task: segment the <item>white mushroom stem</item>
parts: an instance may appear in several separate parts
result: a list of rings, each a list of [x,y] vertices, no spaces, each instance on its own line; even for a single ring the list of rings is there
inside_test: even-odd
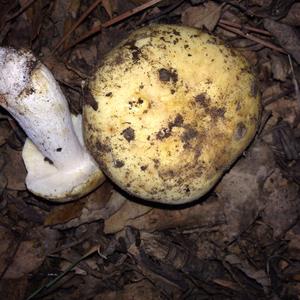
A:
[[[98,182],[103,182],[103,176],[96,164],[79,140],[81,132],[78,139],[75,133],[66,99],[50,71],[42,64],[28,51],[17,51],[11,48],[0,48],[0,105],[4,107],[17,121],[26,133],[29,138],[43,155],[45,162],[52,164],[56,168],[57,172],[51,171],[50,185],[48,188],[52,190],[48,193],[43,189],[47,189],[47,174],[45,179],[42,173],[36,174],[31,174],[27,164],[28,176],[26,182],[29,189],[30,189],[29,177],[34,177],[36,181],[44,180],[42,190],[38,191],[31,189],[35,193],[41,196],[52,199],[59,198],[68,198],[78,197],[73,192],[74,188],[80,195],[87,193],[86,186],[87,182],[96,180],[93,176],[97,173]],[[71,181],[69,190],[64,192],[60,185],[64,185],[68,178],[61,178],[61,176],[71,176],[68,181]],[[85,191],[78,191],[78,184],[80,187],[83,183]],[[83,172],[83,177],[79,178]]]

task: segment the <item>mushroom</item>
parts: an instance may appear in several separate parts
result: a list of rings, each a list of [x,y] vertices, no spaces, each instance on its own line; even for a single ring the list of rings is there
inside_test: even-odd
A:
[[[11,48],[0,47],[0,106],[4,107],[17,121],[28,136],[24,146],[22,154],[28,173],[26,179],[27,188],[36,195],[55,201],[68,201],[82,196],[88,193],[103,182],[105,177],[95,161],[87,151],[83,142],[81,116],[71,118],[71,116],[66,99],[50,71],[28,51],[22,50],[17,51]]]
[[[245,58],[236,51],[228,47],[215,37],[193,28],[173,25],[152,25],[135,31],[104,58],[93,79],[90,83],[90,90],[94,100],[84,104],[83,118],[85,143],[88,149],[108,177],[124,190],[133,195],[147,200],[172,204],[178,204],[192,201],[204,195],[215,185],[224,173],[243,152],[255,135],[259,123],[261,107],[255,76]]]

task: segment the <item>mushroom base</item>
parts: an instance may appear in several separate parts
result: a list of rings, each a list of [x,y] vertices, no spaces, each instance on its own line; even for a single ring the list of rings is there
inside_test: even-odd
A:
[[[84,154],[84,158],[80,163],[80,167],[76,168],[76,161],[71,169],[59,169],[55,167],[49,159],[45,158],[33,143],[27,138],[22,153],[23,159],[28,173],[26,179],[26,185],[29,190],[36,195],[57,202],[65,202],[79,198],[93,190],[104,182],[105,178],[104,174],[99,169],[91,156],[87,153]],[[82,129],[82,120],[81,116],[72,116],[72,121],[77,137],[83,146]]]

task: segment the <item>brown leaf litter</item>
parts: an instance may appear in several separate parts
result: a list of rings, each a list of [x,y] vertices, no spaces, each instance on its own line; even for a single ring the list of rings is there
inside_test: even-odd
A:
[[[273,0],[223,1],[194,0],[178,1],[116,0],[97,1],[90,0],[66,1],[32,0],[26,1],[0,1],[0,45],[29,48],[50,68],[66,93],[73,114],[81,112],[84,87],[105,54],[124,37],[140,26],[157,22],[183,24],[200,28],[222,38],[226,45],[237,49],[244,54],[256,71],[263,105],[262,124],[258,135],[250,146],[210,193],[195,203],[177,207],[150,205],[124,193],[108,181],[91,194],[75,202],[57,205],[40,199],[27,191],[24,181],[26,173],[21,156],[24,134],[5,111],[0,108],[0,279],[0,299],[9,299],[136,299],[300,299],[300,224],[299,220],[300,148],[300,109],[299,93],[300,67],[298,27],[300,23],[300,4],[296,1]]]

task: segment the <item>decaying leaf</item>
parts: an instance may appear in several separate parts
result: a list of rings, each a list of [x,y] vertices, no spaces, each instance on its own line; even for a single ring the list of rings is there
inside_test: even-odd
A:
[[[296,225],[295,223],[295,226],[288,231],[287,231],[286,235],[286,239],[287,239],[289,243],[288,244],[289,255],[290,255],[292,259],[297,259],[299,258],[300,248],[300,223],[299,219]]]
[[[111,1],[112,0],[102,0],[101,5],[102,5],[109,16],[111,19],[113,15],[113,5]]]
[[[213,31],[219,20],[221,14],[222,6],[215,3],[215,2],[210,1],[201,5],[193,7],[190,7],[185,10],[182,15],[182,24],[190,26],[200,28],[200,29],[205,28],[209,31]]]
[[[63,26],[63,35],[67,34],[71,29],[76,21],[77,18],[79,13],[80,5],[80,1],[78,0],[74,1],[75,0],[70,1],[62,1],[65,3],[57,4],[59,3],[55,4],[66,8],[62,10],[61,9],[60,13],[67,12],[66,16],[62,16]],[[65,45],[67,45],[69,39],[68,38],[65,42]]]
[[[264,210],[262,214],[263,221],[271,226],[273,230],[274,238],[278,238],[281,236],[290,228],[295,224],[298,218],[299,212],[299,186],[289,181],[283,177],[279,169],[275,169],[271,176],[265,182],[262,196],[266,198],[266,204]]]
[[[103,219],[105,220],[118,211],[124,204],[127,199],[122,195],[113,189],[111,184],[107,181],[102,185],[95,191],[89,195],[81,199],[79,203],[77,202],[72,203],[64,205],[60,208],[54,209],[52,213],[50,213],[45,222],[45,225],[60,229],[65,229],[75,227],[87,223]],[[75,208],[74,210],[70,209],[69,206],[70,205]]]
[[[117,299],[128,300],[141,300],[139,299],[148,300],[163,300],[164,298],[159,291],[150,281],[146,280],[142,280],[142,281],[130,284],[125,286],[122,290],[118,291],[112,291],[99,294],[94,297],[94,300],[113,300]]]
[[[104,231],[107,233],[113,233],[117,232],[121,230],[127,225],[131,225],[135,226],[135,222],[139,220],[139,219],[143,219],[143,217],[153,209],[151,206],[142,205],[132,201],[128,200],[126,200],[126,201],[122,207],[112,215],[105,221],[105,226]]]
[[[20,245],[12,262],[6,272],[4,278],[19,278],[30,272],[37,269],[41,265],[45,258],[45,254],[40,247],[36,247],[35,241],[23,241]]]
[[[290,68],[287,57],[282,55],[277,55],[275,54],[271,56],[272,71],[274,79],[284,82],[287,78],[290,72]]]
[[[265,107],[266,110],[272,112],[274,116],[278,118],[279,117],[286,121],[290,124],[295,124],[293,123],[297,122],[299,111],[300,113],[300,107],[298,102],[292,99],[288,99],[282,98],[274,102],[273,102]]]
[[[6,163],[2,171],[7,180],[7,188],[13,190],[26,190],[25,182],[25,178],[27,173],[23,162],[21,151],[16,151],[9,147],[5,145],[6,149],[5,154],[5,159]]]
[[[292,55],[295,60],[299,63],[300,63],[300,36],[298,32],[292,27],[288,25],[277,22],[270,19],[264,19],[264,27],[275,36],[279,43],[288,53]]]
[[[33,5],[32,5],[25,11],[25,15],[28,23],[29,23],[31,27],[32,35],[31,37],[33,41],[38,35],[42,25],[43,17],[43,1],[41,0],[36,0],[38,1],[34,1]],[[27,1],[21,0],[18,2],[23,6],[27,4]]]
[[[26,292],[28,285],[28,281],[29,281],[26,276],[21,277],[23,278],[11,279],[3,279],[1,280],[0,289],[0,299],[4,299],[15,300],[25,299]]]
[[[21,157],[22,137],[16,125],[12,130],[3,109],[0,113],[0,272],[3,276],[0,286],[0,299],[21,300],[63,271],[94,246],[100,250],[82,261],[73,271],[68,273],[50,290],[45,290],[40,299],[137,299],[242,299],[298,299],[300,294],[300,217],[299,200],[300,168],[300,107],[294,82],[300,78],[300,44],[299,40],[300,2],[293,0],[253,0],[243,1],[173,0],[153,1],[151,8],[131,17],[131,10],[149,2],[149,0],[111,0],[97,1],[97,6],[71,36],[78,38],[90,33],[93,29],[109,19],[116,20],[126,12],[127,17],[67,50],[51,54],[54,45],[64,36],[95,1],[67,0],[61,1],[35,0],[22,12],[7,20],[27,5],[28,0],[13,1],[3,0],[0,5],[0,44],[23,48],[30,48],[51,70],[66,94],[72,112],[80,113],[85,96],[82,91],[82,87],[106,53],[132,30],[151,23],[181,23],[201,28],[218,36],[230,47],[237,48],[258,71],[257,77],[264,107],[265,127],[253,143],[208,195],[195,204],[177,207],[148,206],[113,188],[109,181],[86,197],[67,204],[54,204],[36,197],[27,191],[24,183],[26,172]],[[294,59],[291,65],[287,55],[248,39],[247,33],[274,44],[279,44]],[[243,36],[221,27],[223,20],[231,29],[242,25]],[[271,33],[257,32],[264,27]],[[69,39],[65,42],[71,45],[74,41]]]
[[[0,123],[0,146],[4,145],[6,142],[8,137],[11,132],[11,128],[8,123],[8,122],[3,121],[1,122]]]
[[[292,26],[300,26],[300,3],[298,2],[296,3],[294,3],[290,9],[286,17],[282,19],[281,20],[282,23]]]

